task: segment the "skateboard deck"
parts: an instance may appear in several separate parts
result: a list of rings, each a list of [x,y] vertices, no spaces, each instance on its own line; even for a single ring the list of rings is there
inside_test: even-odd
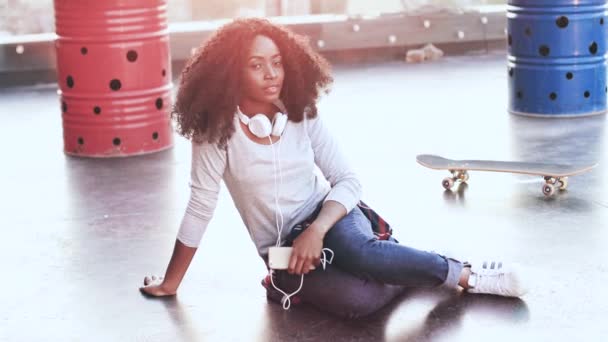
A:
[[[568,185],[568,177],[577,175],[589,171],[598,165],[597,164],[577,165],[545,163],[507,161],[481,160],[453,160],[434,155],[426,154],[416,156],[418,163],[428,168],[440,170],[447,170],[452,173],[452,177],[445,178],[442,182],[443,187],[448,190],[452,188],[456,181],[467,182],[469,178],[468,171],[481,171],[513,173],[542,176],[545,180],[542,191],[545,196],[551,196],[555,193],[556,189],[565,190]]]

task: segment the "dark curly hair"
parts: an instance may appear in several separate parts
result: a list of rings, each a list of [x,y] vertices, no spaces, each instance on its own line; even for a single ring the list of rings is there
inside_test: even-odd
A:
[[[316,103],[321,91],[328,93],[333,80],[327,60],[310,48],[307,38],[297,34],[284,27],[272,23],[265,19],[249,18],[235,20],[221,27],[201,46],[187,63],[181,74],[181,80],[176,100],[171,115],[176,121],[179,134],[198,143],[207,142],[225,146],[234,131],[233,119],[243,87],[242,76],[247,58],[248,50],[257,35],[267,36],[276,44],[281,54],[285,75],[280,97],[288,112],[290,121],[301,122],[306,114],[309,119],[317,116]]]

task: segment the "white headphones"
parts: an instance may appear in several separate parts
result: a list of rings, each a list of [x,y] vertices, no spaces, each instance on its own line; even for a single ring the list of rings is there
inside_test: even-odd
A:
[[[288,119],[287,115],[280,112],[276,113],[271,123],[265,114],[257,114],[250,118],[241,112],[240,108],[237,105],[237,110],[240,120],[246,125],[247,125],[252,134],[260,138],[266,138],[271,135],[276,136],[281,136],[286,126]]]

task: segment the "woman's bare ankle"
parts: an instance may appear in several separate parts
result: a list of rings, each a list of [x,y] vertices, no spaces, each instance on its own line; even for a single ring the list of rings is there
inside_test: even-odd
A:
[[[467,289],[469,288],[468,283],[469,277],[471,273],[470,267],[465,267],[467,266],[463,267],[460,275],[459,284],[462,288]]]

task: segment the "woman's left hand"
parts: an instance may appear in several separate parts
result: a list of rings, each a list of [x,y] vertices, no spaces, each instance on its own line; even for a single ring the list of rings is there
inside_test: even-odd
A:
[[[291,274],[298,274],[296,275],[306,274],[319,265],[323,246],[323,241],[324,235],[321,230],[316,228],[314,224],[310,226],[294,240],[292,248],[292,253],[289,264],[288,272]]]

